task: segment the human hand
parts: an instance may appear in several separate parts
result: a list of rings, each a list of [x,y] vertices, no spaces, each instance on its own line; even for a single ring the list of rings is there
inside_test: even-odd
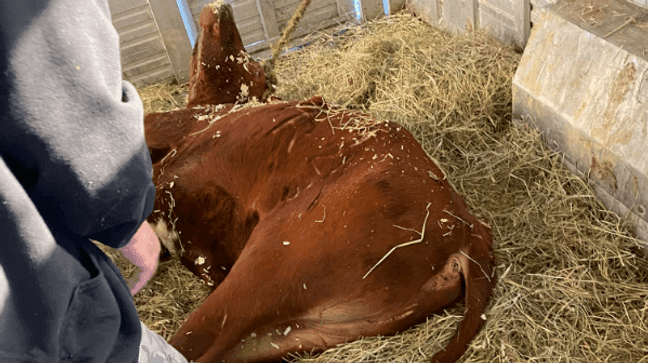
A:
[[[144,221],[131,240],[127,245],[119,249],[129,261],[136,265],[137,269],[134,276],[127,281],[130,288],[131,295],[135,295],[151,279],[155,272],[157,265],[161,247],[158,239],[148,222]]]

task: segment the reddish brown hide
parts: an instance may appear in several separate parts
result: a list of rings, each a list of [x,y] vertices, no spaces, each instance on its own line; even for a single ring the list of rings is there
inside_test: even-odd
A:
[[[158,189],[154,212],[149,219],[163,242],[172,250],[179,250],[182,263],[215,289],[169,341],[188,358],[204,363],[274,361],[296,351],[319,351],[362,336],[391,334],[404,330],[465,297],[467,311],[457,334],[444,350],[432,358],[432,362],[455,362],[484,323],[481,317],[495,285],[490,229],[467,212],[463,199],[453,191],[442,173],[408,131],[397,125],[324,104],[319,97],[305,102],[273,102],[268,104],[218,105],[236,100],[218,90],[251,75],[241,64],[259,66],[254,62],[224,64],[229,66],[227,73],[210,72],[216,65],[204,61],[223,59],[240,53],[242,46],[229,6],[221,2],[201,12],[202,35],[193,56],[188,109],[145,117],[146,136],[154,164],[154,178]],[[259,97],[265,88],[264,77],[253,90],[252,95]],[[235,44],[220,51],[220,44]]]
[[[338,111],[316,98],[306,102],[276,102],[258,106],[211,106],[146,116],[146,136],[153,155],[167,155],[154,158],[154,177],[158,190],[154,212],[148,220],[156,225],[161,238],[183,252],[181,262],[215,289],[169,341],[186,357],[204,363],[273,361],[297,351],[319,351],[362,336],[395,334],[465,297],[467,311],[456,335],[446,349],[433,358],[433,362],[453,362],[461,356],[484,322],[481,317],[495,285],[490,230],[468,212],[463,199],[453,191],[442,173],[408,131],[395,124],[348,111]],[[379,263],[396,245],[412,243],[396,249]]]
[[[253,97],[260,100],[267,87],[265,75],[261,66],[250,58],[245,50],[241,37],[235,24],[232,8],[226,3],[222,1],[205,6],[201,13],[200,18],[199,36],[193,51],[190,66],[190,85],[188,93],[187,109],[199,105],[245,102]]]

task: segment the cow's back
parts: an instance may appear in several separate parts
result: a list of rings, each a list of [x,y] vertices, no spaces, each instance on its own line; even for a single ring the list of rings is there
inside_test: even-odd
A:
[[[489,229],[469,214],[463,201],[411,134],[400,126],[357,113],[332,108],[316,98],[306,102],[278,102],[258,106],[250,105],[213,112],[209,107],[178,115],[181,121],[193,124],[190,130],[154,168],[158,192],[152,220],[175,234],[174,248],[185,251],[180,260],[216,290],[180,329],[171,341],[187,357],[207,362],[234,361],[257,361],[277,359],[293,351],[325,348],[364,335],[395,333],[425,319],[429,314],[451,305],[464,295],[463,284],[483,274],[479,299],[487,301],[493,286]],[[479,329],[482,321],[472,321],[469,329]],[[473,258],[482,271],[474,268],[466,257]]]

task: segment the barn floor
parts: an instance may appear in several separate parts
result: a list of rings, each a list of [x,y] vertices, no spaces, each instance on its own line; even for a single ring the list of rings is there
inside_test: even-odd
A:
[[[438,163],[476,216],[487,219],[492,227],[499,281],[486,315],[487,323],[460,362],[648,362],[648,260],[641,252],[639,241],[630,235],[627,223],[603,208],[584,181],[572,175],[561,163],[561,156],[544,146],[536,130],[516,127],[511,121],[511,81],[521,54],[481,33],[455,36],[434,29],[406,14],[356,27],[337,37],[324,35],[311,46],[280,57],[276,69],[280,82],[277,95],[285,99],[302,99],[319,94],[327,100],[405,125]],[[426,362],[433,353],[445,346],[464,314],[461,306],[448,310],[396,336],[365,338],[313,356],[295,357],[294,362]],[[174,260],[162,262],[154,279],[134,298],[141,318],[150,328],[168,338],[210,291]],[[140,90],[147,112],[158,112],[182,107],[184,88],[157,84]],[[107,250],[128,278],[135,270],[117,253]]]

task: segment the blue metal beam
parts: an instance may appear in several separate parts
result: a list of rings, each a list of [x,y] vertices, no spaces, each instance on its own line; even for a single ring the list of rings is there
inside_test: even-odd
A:
[[[353,0],[353,2],[356,18],[357,21],[361,22],[363,18],[361,0]]]
[[[356,18],[359,22],[361,22],[363,18],[362,7],[362,0],[353,0],[353,2]],[[382,0],[383,8],[384,13],[386,17],[389,17],[390,13],[390,5],[389,0]]]
[[[189,6],[186,0],[176,0],[177,5],[185,27],[185,29],[192,47],[192,49],[195,45],[197,36],[197,32],[191,11]]]

